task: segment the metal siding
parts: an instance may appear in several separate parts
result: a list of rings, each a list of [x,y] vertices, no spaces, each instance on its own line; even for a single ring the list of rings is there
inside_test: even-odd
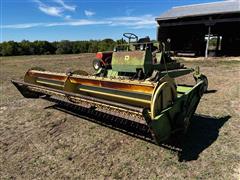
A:
[[[197,4],[193,5],[188,5],[184,6],[174,7],[157,18],[155,19],[157,20],[161,20],[174,19],[184,17],[198,16],[202,15],[217,14],[221,14],[239,12],[240,14],[240,0],[229,0],[231,1],[226,1],[210,3]]]

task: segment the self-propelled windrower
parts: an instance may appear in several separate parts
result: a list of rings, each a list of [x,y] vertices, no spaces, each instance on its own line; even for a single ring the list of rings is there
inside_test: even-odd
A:
[[[59,99],[67,100],[76,105],[109,114],[126,118],[148,126],[150,131],[157,143],[166,140],[174,132],[178,130],[186,130],[204,92],[207,88],[207,78],[197,70],[185,67],[181,64],[171,59],[168,53],[164,52],[164,45],[150,41],[149,37],[140,39],[132,33],[125,33],[124,36],[129,38],[129,43],[116,46],[112,52],[98,52],[93,62],[93,66],[96,72],[93,76],[82,70],[59,73],[46,71],[41,68],[33,68],[27,71],[23,81],[12,80],[13,83],[25,98],[43,98],[47,100],[56,97]],[[192,73],[196,83],[194,86],[176,84],[174,78]],[[136,41],[132,42],[133,38]]]

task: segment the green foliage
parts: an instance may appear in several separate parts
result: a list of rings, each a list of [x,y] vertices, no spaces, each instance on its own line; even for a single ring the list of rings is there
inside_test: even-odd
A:
[[[209,46],[216,46],[217,44],[217,38],[211,38],[209,42]]]
[[[18,55],[19,47],[18,43],[17,43],[13,41],[7,41],[9,42],[5,42],[1,43],[1,53],[0,53],[2,56],[17,55]]]
[[[5,56],[24,55],[37,55],[58,54],[67,54],[88,53],[95,53],[99,51],[109,51],[113,50],[114,46],[123,42],[120,40],[115,41],[111,39],[103,39],[105,40],[101,40],[79,41],[71,41],[65,40],[57,42],[39,41],[35,41],[31,42],[26,40],[24,40],[20,42],[9,41],[0,43],[0,56]]]
[[[62,41],[58,43],[57,44],[56,49],[57,47],[56,51],[56,54],[72,54],[72,49],[73,43],[69,42],[71,41],[63,40],[65,41]]]

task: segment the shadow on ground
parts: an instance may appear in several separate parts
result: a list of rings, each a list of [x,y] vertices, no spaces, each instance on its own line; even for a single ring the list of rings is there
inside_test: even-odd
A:
[[[198,159],[200,153],[211,145],[218,138],[220,129],[225,123],[227,121],[232,117],[230,116],[226,116],[219,118],[202,115],[195,114],[192,120],[191,124],[183,142],[182,151],[179,155],[179,161],[189,161]]]
[[[216,90],[207,90],[205,93],[205,94],[216,93],[218,91]]]
[[[207,116],[203,115],[195,114],[191,120],[191,124],[188,131],[185,136],[180,134],[176,134],[171,138],[167,141],[159,145],[159,146],[178,152],[180,162],[185,161],[189,161],[198,159],[200,153],[210,146],[218,138],[220,129],[232,116],[227,116],[219,118]],[[153,144],[157,145],[153,139],[151,134],[147,126],[139,123],[111,115],[107,115],[103,113],[93,113],[84,108],[76,106],[66,106],[66,102],[64,105],[58,104],[53,105],[45,108],[57,109],[64,112],[84,119],[110,128],[119,131],[123,133],[143,140]]]

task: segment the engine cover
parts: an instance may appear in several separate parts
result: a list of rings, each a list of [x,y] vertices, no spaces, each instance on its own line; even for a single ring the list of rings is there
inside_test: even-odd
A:
[[[142,69],[144,73],[148,74],[146,73],[152,72],[153,66],[152,55],[151,51],[147,50],[141,51],[132,51],[114,52],[112,56],[112,69],[113,71],[122,72],[134,73],[138,71],[136,70]]]

